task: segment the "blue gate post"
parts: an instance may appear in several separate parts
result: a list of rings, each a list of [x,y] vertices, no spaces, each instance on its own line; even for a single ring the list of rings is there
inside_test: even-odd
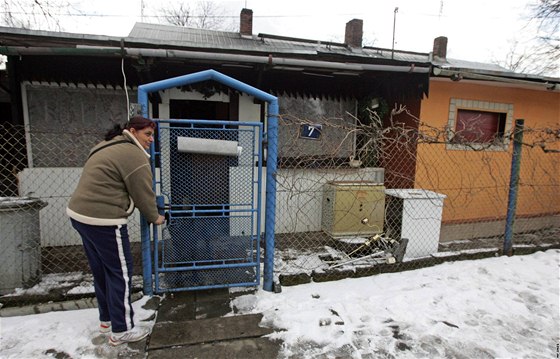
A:
[[[510,256],[513,254],[512,247],[513,228],[515,216],[518,190],[521,156],[524,124],[524,119],[517,119],[515,124],[513,145],[513,149],[511,169],[509,189],[507,212],[503,250],[503,254]]]
[[[265,251],[264,276],[263,289],[267,291],[273,291],[274,254],[275,240],[275,218],[276,196],[277,149],[278,143],[278,103],[276,98],[269,103],[268,113],[267,134],[267,156],[266,160],[267,166],[266,189],[265,229],[265,240],[266,246]]]
[[[143,289],[144,295],[152,296],[153,294],[152,267],[151,254],[151,244],[149,231],[150,226],[144,216],[140,214],[141,238],[142,261],[143,265]],[[141,106],[143,116],[148,118],[148,95],[146,90],[144,90],[142,86],[139,86],[138,91],[138,101]],[[150,146],[150,159],[152,172],[154,175],[155,165],[155,147],[153,142]],[[155,193],[155,183],[153,180],[153,189]]]

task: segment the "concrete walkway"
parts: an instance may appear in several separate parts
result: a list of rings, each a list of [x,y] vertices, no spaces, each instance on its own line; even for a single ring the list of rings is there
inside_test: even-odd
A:
[[[166,295],[159,305],[156,322],[151,335],[146,342],[146,357],[155,359],[172,358],[241,358],[246,359],[259,358],[277,358],[281,342],[272,341],[263,336],[272,333],[272,329],[259,327],[262,315],[258,314],[244,315],[237,315],[232,311],[231,300],[237,295],[229,293],[228,289],[218,289],[205,291],[183,292]]]

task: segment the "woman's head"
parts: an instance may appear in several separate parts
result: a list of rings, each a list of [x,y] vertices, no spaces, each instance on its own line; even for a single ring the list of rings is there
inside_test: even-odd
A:
[[[154,135],[156,124],[151,120],[147,118],[140,116],[133,116],[130,120],[125,127],[138,141],[145,149],[148,149],[154,140]]]
[[[156,125],[153,121],[147,118],[140,116],[134,116],[125,124],[121,127],[120,125],[116,125],[106,133],[104,138],[107,142],[117,136],[122,134],[124,129],[125,129],[134,135],[144,147],[147,149],[153,140],[153,136]],[[151,141],[148,137],[152,137]]]
[[[153,121],[149,119],[139,115],[138,115],[131,117],[128,123],[126,124],[125,129],[130,130],[130,129],[141,130],[148,128],[155,129],[156,125]]]

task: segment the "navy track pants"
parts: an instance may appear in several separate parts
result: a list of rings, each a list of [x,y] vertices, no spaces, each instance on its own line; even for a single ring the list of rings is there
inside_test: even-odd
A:
[[[131,330],[134,326],[133,318],[134,314],[131,302],[132,259],[127,229],[127,225],[99,226],[89,225],[71,219],[72,226],[77,230],[82,239],[83,245],[94,279],[94,287],[98,305],[100,321],[111,321],[112,331],[116,333]]]

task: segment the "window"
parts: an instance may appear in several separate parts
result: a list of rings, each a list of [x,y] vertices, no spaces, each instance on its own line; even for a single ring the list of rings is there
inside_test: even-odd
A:
[[[457,109],[457,120],[453,142],[460,143],[497,143],[503,140],[506,115],[505,113],[480,111]]]
[[[512,125],[513,109],[513,105],[471,100],[455,99],[451,99],[448,124],[449,132],[449,140],[448,149],[465,150],[506,150],[509,143],[509,134]]]

